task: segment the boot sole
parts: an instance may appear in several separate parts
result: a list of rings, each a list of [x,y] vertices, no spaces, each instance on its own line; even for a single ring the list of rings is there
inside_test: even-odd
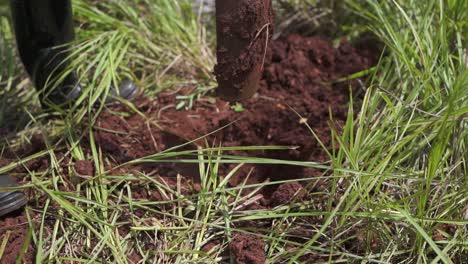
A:
[[[27,200],[23,193],[18,192],[14,192],[9,195],[5,200],[0,201],[0,217],[6,215],[22,208],[27,204]]]
[[[26,205],[28,201],[26,197],[22,192],[18,191],[14,191],[10,192],[0,192],[0,217],[8,214],[20,209]],[[0,187],[12,187],[18,185],[12,179],[3,175],[0,175]]]

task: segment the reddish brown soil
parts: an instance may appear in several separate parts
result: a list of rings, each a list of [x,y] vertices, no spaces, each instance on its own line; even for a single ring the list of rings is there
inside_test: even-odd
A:
[[[275,192],[274,191],[271,197],[270,204],[272,206],[276,206],[284,204],[287,204],[295,200],[299,200],[304,197],[304,190],[302,185],[297,182],[291,182],[280,185]]]
[[[230,244],[230,250],[233,256],[234,263],[243,264],[262,264],[266,262],[265,253],[265,245],[264,241],[256,236],[252,235],[240,234],[236,234]]]
[[[78,176],[91,176],[95,175],[95,171],[93,162],[91,161],[84,160],[80,161],[76,161],[74,165],[75,170]]]
[[[0,221],[0,241],[4,241],[8,235],[8,243],[2,258],[0,260],[0,264],[8,264],[15,263],[23,246],[23,245],[26,240],[28,235],[28,231],[29,223],[25,212],[18,212],[10,215]],[[23,258],[23,263],[33,263],[34,257],[34,249],[31,243],[27,248],[28,249]]]
[[[273,16],[273,12],[271,0],[216,0],[216,5],[217,45],[217,53],[218,63],[215,68],[215,74],[219,85],[218,92],[220,96],[226,100],[235,101],[244,100],[249,98],[254,95],[258,88],[258,83],[261,79],[267,46],[272,34]]]
[[[374,62],[345,42],[335,49],[328,41],[313,37],[292,36],[271,42],[265,60],[265,68],[258,95],[243,104],[243,111],[237,112],[225,101],[203,98],[191,110],[177,111],[174,107],[178,102],[173,93],[163,93],[154,101],[142,98],[135,101],[136,107],[148,117],[136,114],[117,116],[115,112],[132,112],[124,106],[117,106],[101,115],[96,126],[100,128],[94,136],[104,155],[110,162],[109,167],[131,160],[156,153],[204,135],[232,122],[233,124],[209,137],[208,143],[219,142],[226,146],[271,145],[295,146],[299,148],[281,151],[236,152],[233,154],[292,160],[315,161],[325,162],[329,159],[304,124],[308,122],[326,146],[331,149],[331,140],[329,124],[329,113],[331,109],[337,128],[346,120],[350,90],[356,95],[360,90],[357,81],[347,82],[332,85],[325,83],[370,67]],[[248,173],[252,172],[247,182],[254,183],[313,177],[322,174],[318,170],[279,165],[273,166],[247,165],[231,179],[230,185],[239,185],[245,180]],[[170,186],[175,186],[177,173],[183,176],[183,193],[195,193],[200,190],[198,168],[194,165],[183,165],[174,163],[158,164],[151,163],[122,168],[118,171],[140,170],[152,176],[158,175],[164,178]],[[260,208],[280,205],[304,198],[309,189],[296,182],[270,187],[263,192],[264,198],[251,206]],[[236,235],[231,243],[229,248],[237,263],[264,263],[264,253],[264,242],[252,236]],[[27,232],[24,215],[0,220],[0,241],[6,231],[14,229],[14,236],[10,237],[8,249],[4,258],[9,260],[16,257],[22,244],[14,242]],[[139,188],[137,184],[132,186],[135,199],[163,200],[163,196],[157,192],[148,193],[144,188]],[[72,162],[77,175],[84,177],[94,173],[94,165],[88,161]],[[39,171],[47,169],[49,163],[47,157],[32,162],[27,165],[29,169]],[[73,191],[73,179],[69,179],[62,188]],[[44,147],[38,143],[26,152],[32,153]],[[232,166],[224,166],[220,174],[225,174]],[[188,87],[179,93],[188,93],[194,87]],[[30,205],[37,209],[42,205],[38,202]],[[71,162],[65,158],[64,167],[68,166]],[[194,145],[188,145],[182,149],[193,149]],[[298,117],[291,109],[297,111],[303,118]],[[63,156],[58,148],[57,153]],[[205,144],[202,140],[197,144]],[[256,223],[248,223],[255,227]]]

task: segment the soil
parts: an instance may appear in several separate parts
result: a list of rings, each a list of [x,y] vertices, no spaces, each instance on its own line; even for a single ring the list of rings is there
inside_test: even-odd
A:
[[[6,217],[0,221],[0,240],[2,243],[7,236],[8,238],[8,243],[2,258],[0,260],[0,264],[8,264],[15,263],[24,244],[27,239],[28,235],[28,230],[29,223],[25,212],[15,212]],[[34,249],[32,244],[30,244],[23,258],[23,263],[33,263],[34,257]]]
[[[134,101],[135,105],[147,118],[138,114],[122,115],[117,114],[133,112],[124,105],[116,105],[109,111],[103,112],[97,122],[95,139],[108,163],[108,169],[127,161],[147,156],[198,138],[227,125],[227,127],[209,136],[207,140],[199,140],[182,148],[188,150],[208,142],[212,145],[234,146],[267,145],[296,146],[287,150],[275,151],[233,152],[232,154],[291,160],[327,162],[328,157],[305,124],[308,123],[327,148],[332,149],[330,125],[340,128],[347,118],[349,95],[351,91],[357,99],[362,91],[358,80],[335,83],[330,82],[368,68],[375,63],[375,58],[365,51],[357,50],[345,41],[335,48],[329,41],[315,37],[292,35],[270,42],[265,58],[265,66],[258,92],[253,98],[234,108],[226,101],[210,97],[202,98],[191,109],[177,111],[175,106],[178,102],[176,96],[189,93],[195,87],[186,87],[177,93],[171,92],[162,93],[155,101],[142,97]],[[236,186],[245,182],[254,183],[300,179],[322,175],[320,170],[280,165],[246,165],[231,179],[230,184]],[[198,166],[173,163],[156,164],[152,163],[121,167],[114,173],[142,171],[153,177],[159,177],[175,188],[178,174],[182,176],[183,193],[196,193],[200,190]],[[278,186],[272,186],[264,189],[258,202],[251,204],[248,209],[272,207],[290,203],[307,197],[307,193],[317,188],[326,188],[319,184],[312,187],[295,181]],[[237,234],[230,243],[229,250],[236,263],[265,263],[265,243],[254,235]],[[28,227],[24,214],[8,216],[0,221],[0,242],[9,230],[15,230],[10,236],[7,250],[1,263],[17,258]],[[74,162],[64,158],[62,164],[67,172],[71,165],[77,175],[83,177],[93,175],[95,170],[93,162],[87,161]],[[39,150],[45,145],[38,142],[20,151],[4,155],[0,164],[7,164],[22,156]],[[164,195],[155,191],[151,193],[136,184],[132,184],[134,199],[165,200]],[[28,170],[43,171],[49,167],[47,157],[27,163]],[[73,190],[73,176],[69,178],[63,185],[64,190]],[[265,223],[249,223],[240,223],[238,227],[265,225]],[[30,203],[31,208],[42,208],[41,200]],[[33,259],[34,253],[32,249],[27,252],[26,263]],[[227,165],[221,168],[221,175],[225,175],[232,167]],[[19,176],[26,171],[20,167],[16,172]],[[57,154],[63,158],[60,148],[56,148]],[[335,122],[330,124],[330,110]],[[85,150],[87,143],[86,137],[83,142]],[[18,178],[23,183],[30,180]]]
[[[217,53],[218,63],[215,68],[215,73],[219,86],[218,91],[219,95],[226,100],[233,101],[238,101],[247,99],[254,95],[257,90],[259,82],[261,78],[268,44],[272,36],[273,20],[273,10],[271,0],[238,0],[234,1],[216,0],[217,49]]]
[[[296,182],[291,182],[280,185],[277,189],[272,195],[270,201],[270,205],[273,206],[278,206],[280,205],[287,204],[295,200],[301,200],[304,196],[304,192],[303,187],[300,183]]]
[[[81,161],[76,161],[74,165],[75,170],[78,176],[91,176],[95,175],[95,170],[94,165],[92,161],[84,160],[79,160]]]
[[[264,241],[260,238],[256,236],[252,235],[241,234],[237,234],[232,240],[230,244],[230,249],[234,263],[243,264],[261,264],[265,263],[266,259],[265,254],[265,245]]]

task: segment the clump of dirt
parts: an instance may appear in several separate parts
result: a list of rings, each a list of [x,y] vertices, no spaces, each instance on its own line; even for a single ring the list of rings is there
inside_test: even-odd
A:
[[[295,200],[299,200],[303,198],[304,196],[303,186],[297,182],[289,182],[291,183],[286,183],[279,186],[277,190],[272,194],[270,202],[270,205],[274,206],[278,206],[283,204],[287,204]]]
[[[217,0],[216,4],[217,44],[218,42],[217,53],[218,63],[215,68],[215,74],[219,85],[218,92],[220,96],[226,100],[235,101],[243,100],[249,98],[257,91],[258,83],[261,79],[267,46],[273,32],[273,12],[271,0],[239,0],[235,1]]]
[[[212,241],[211,241],[206,244],[202,247],[202,251],[206,252],[208,253],[214,249],[215,249],[221,245],[222,245],[222,241],[218,240],[214,240]]]
[[[236,234],[232,240],[229,246],[231,253],[233,256],[234,263],[239,264],[261,264],[265,263],[266,259],[265,254],[265,244],[263,240],[257,236],[245,234]]]
[[[81,176],[94,176],[95,174],[95,170],[93,162],[88,160],[79,160],[81,161],[76,161],[74,166],[75,168],[76,173]]]

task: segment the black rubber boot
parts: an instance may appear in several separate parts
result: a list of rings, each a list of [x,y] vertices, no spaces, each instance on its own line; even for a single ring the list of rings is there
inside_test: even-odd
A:
[[[64,79],[59,86],[52,90],[58,76],[68,66],[65,62],[68,54],[64,45],[74,40],[74,31],[72,17],[71,0],[11,0],[11,8],[17,43],[18,48],[21,59],[36,88],[40,93],[40,99],[43,106],[51,104],[61,105],[77,97],[81,93],[81,89],[78,84],[77,80],[72,73]]]
[[[39,92],[42,105],[46,107],[51,104],[66,107],[75,99],[81,95],[82,90],[74,73],[71,73],[62,80],[57,80],[68,67],[67,59],[69,55],[66,45],[74,40],[74,30],[71,0],[10,0],[12,15],[20,57],[36,88]],[[119,88],[119,95],[129,94],[133,95],[136,91],[136,86],[126,84]],[[130,92],[127,90],[134,89]]]
[[[12,212],[20,209],[26,205],[27,201],[26,197],[22,192],[16,191],[9,192],[0,192],[0,217]],[[17,185],[15,181],[8,177],[0,174],[0,188],[13,187]]]
[[[131,99],[135,97],[139,90],[135,83],[129,80],[123,80],[125,81],[121,82],[118,88],[118,95],[117,93],[117,89],[111,87],[110,94],[110,96],[106,98],[105,104],[110,104],[116,101],[117,96],[118,97],[126,99]]]

